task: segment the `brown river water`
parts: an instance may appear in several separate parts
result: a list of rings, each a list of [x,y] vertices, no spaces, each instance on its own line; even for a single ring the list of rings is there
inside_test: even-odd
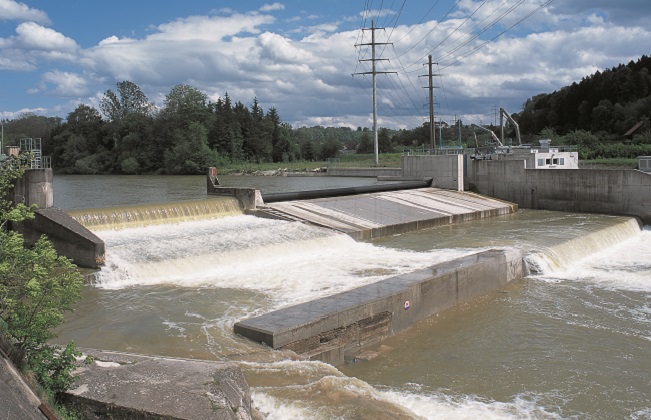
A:
[[[357,242],[346,236],[297,223],[261,219],[237,214],[225,204],[222,218],[219,210],[210,210],[204,219],[139,226],[93,228],[107,244],[106,266],[100,271],[97,284],[84,287],[83,298],[59,332],[61,342],[74,339],[78,346],[141,353],[237,362],[251,385],[254,405],[270,419],[357,419],[412,418],[445,419],[651,418],[651,231],[627,217],[525,210],[513,215],[443,227],[366,242]],[[233,324],[239,320],[376,281],[481,250],[516,246],[524,251],[531,275],[507,288],[418,323],[411,330],[385,340],[376,359],[335,368],[319,362],[295,361],[290,355],[265,348],[233,334]],[[133,212],[156,203],[205,200],[205,177],[54,176],[55,206],[93,215],[99,211],[85,209],[121,206],[123,212]],[[371,179],[333,178],[219,177],[223,185],[253,187],[272,192],[368,185],[376,183]]]

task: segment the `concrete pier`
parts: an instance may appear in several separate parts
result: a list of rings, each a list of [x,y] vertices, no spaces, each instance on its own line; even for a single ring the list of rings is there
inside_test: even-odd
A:
[[[58,253],[71,259],[79,266],[89,268],[98,268],[104,264],[105,254],[105,243],[93,233],[75,220],[62,210],[54,207],[35,210],[35,219],[25,221],[16,226],[16,230],[22,233],[26,243],[33,246],[42,234],[47,236],[54,246]]]
[[[238,322],[234,327],[234,332],[255,341],[263,343],[275,349],[289,349],[310,359],[323,361],[335,365],[339,365],[352,358],[366,348],[379,342],[384,338],[406,330],[417,321],[500,288],[512,281],[523,278],[523,264],[521,250],[490,250],[435,265],[430,268],[390,278],[349,291],[276,311],[254,318]]]
[[[363,194],[351,196],[271,203],[263,207],[257,207],[257,212],[263,215],[282,217],[293,220],[299,220],[345,233],[356,239],[367,239],[414,231],[441,225],[507,214],[516,212],[518,207],[514,204],[468,192],[446,190],[434,188],[421,188],[419,189]]]

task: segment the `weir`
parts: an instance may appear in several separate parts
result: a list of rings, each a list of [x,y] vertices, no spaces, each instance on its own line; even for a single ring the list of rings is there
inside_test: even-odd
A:
[[[520,250],[490,250],[435,265],[429,268],[394,277],[331,296],[276,311],[254,318],[238,322],[234,326],[235,333],[277,349],[291,350],[311,360],[320,360],[337,366],[352,359],[363,350],[387,337],[408,329],[415,322],[500,288],[513,281],[523,277],[523,262]]]
[[[224,217],[243,214],[244,210],[240,201],[233,197],[214,197],[210,199],[179,202],[172,202],[156,204],[112,207],[97,209],[87,209],[67,212],[69,215],[84,226],[93,230],[118,229],[195,220]]]

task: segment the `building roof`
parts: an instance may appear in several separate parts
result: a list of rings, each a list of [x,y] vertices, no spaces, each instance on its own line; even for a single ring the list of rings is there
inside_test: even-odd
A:
[[[624,134],[625,138],[627,136],[633,135],[632,134],[643,125],[644,121],[639,121],[638,123],[634,125],[631,129]]]

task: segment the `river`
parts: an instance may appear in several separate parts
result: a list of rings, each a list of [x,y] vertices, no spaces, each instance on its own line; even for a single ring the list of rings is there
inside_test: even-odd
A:
[[[252,388],[254,405],[270,419],[305,418],[426,418],[430,419],[609,418],[651,418],[651,231],[629,217],[523,210],[515,214],[358,243],[346,236],[297,223],[260,219],[245,215],[95,232],[107,242],[106,264],[94,286],[85,286],[82,300],[60,330],[60,343],[74,338],[79,346],[122,351],[237,362]],[[500,291],[421,322],[408,331],[383,341],[379,358],[337,368],[322,363],[293,360],[289,355],[259,346],[231,333],[238,320],[345,290],[491,247],[516,247],[524,250],[532,275]],[[205,199],[205,177],[54,176],[54,205],[69,210]],[[219,178],[225,186],[253,186],[269,192],[375,184],[374,179],[309,177],[305,178],[224,176]]]

